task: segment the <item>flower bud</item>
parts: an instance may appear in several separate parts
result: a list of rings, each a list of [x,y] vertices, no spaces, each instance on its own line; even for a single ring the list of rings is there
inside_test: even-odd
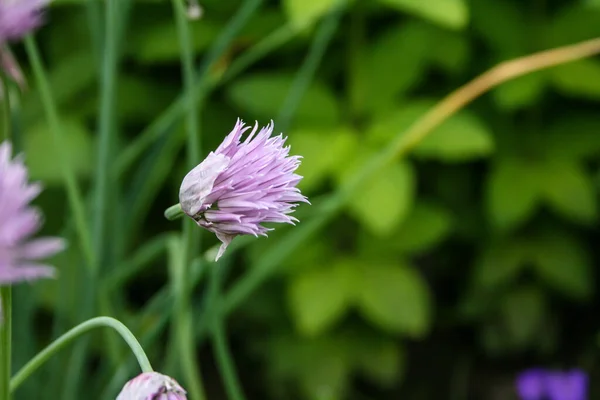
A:
[[[126,383],[116,400],[186,400],[186,392],[174,379],[156,372],[146,372],[139,375]]]

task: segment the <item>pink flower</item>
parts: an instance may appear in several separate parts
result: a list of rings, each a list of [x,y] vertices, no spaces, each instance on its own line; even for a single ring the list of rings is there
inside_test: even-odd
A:
[[[267,222],[288,223],[293,224],[298,220],[288,215],[293,212],[298,202],[309,202],[296,186],[302,177],[294,173],[300,163],[300,156],[289,156],[289,146],[284,147],[285,139],[281,134],[272,138],[273,123],[263,128],[257,133],[257,124],[242,143],[240,138],[251,127],[245,127],[242,121],[238,120],[233,130],[215,151],[210,153],[205,160],[189,172],[183,180],[180,190],[179,197],[182,210],[200,226],[214,233],[222,243],[216,259],[220,258],[234,237],[245,234],[266,236],[270,229],[260,225]]]
[[[48,2],[48,0],[0,0],[0,42],[20,39],[40,25],[42,21],[42,11]]]
[[[186,400],[186,392],[174,379],[156,372],[147,372],[139,375],[126,383],[116,400]]]
[[[54,276],[54,268],[43,264],[39,260],[51,256],[64,249],[65,245],[62,239],[53,237],[34,239],[30,238],[41,228],[42,220],[40,212],[29,204],[41,191],[41,185],[28,182],[28,173],[20,156],[11,160],[11,146],[9,142],[3,142],[0,146],[0,285],[9,284],[41,278]]]

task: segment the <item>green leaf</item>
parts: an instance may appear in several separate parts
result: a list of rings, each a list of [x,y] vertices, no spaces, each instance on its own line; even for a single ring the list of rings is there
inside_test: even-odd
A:
[[[473,114],[467,111],[463,111],[451,117],[427,135],[417,146],[414,151],[417,156],[424,158],[432,158],[448,162],[462,162],[488,155],[494,150],[494,144],[492,134],[486,126]],[[403,132],[435,105],[435,100],[423,99],[401,105],[397,110],[375,120],[373,124],[369,129],[367,134],[370,141],[377,144],[386,144],[399,134]]]
[[[442,124],[422,140],[420,144],[415,148],[415,154],[423,158],[432,158],[441,160],[447,162],[462,162],[489,155],[494,150],[494,144],[492,134],[484,124],[473,114],[464,111],[455,115]]]
[[[532,239],[530,245],[529,256],[539,277],[550,286],[572,298],[583,300],[588,299],[593,293],[594,280],[592,266],[588,253],[577,239],[562,232],[550,231],[546,229],[541,235]]]
[[[306,336],[315,336],[331,328],[346,312],[352,300],[352,294],[355,270],[347,263],[339,263],[331,267],[324,267],[303,271],[292,277],[289,288],[288,295],[290,308],[298,329],[300,333]]]
[[[394,237],[394,241],[403,251],[410,252],[421,252],[430,248],[445,238],[451,231],[453,222],[452,217],[447,210],[431,202],[417,201],[408,216]]]
[[[595,38],[599,35],[597,28],[600,24],[600,8],[590,7],[583,6],[580,2],[568,2],[561,8],[560,12],[555,13],[552,21],[544,27],[546,28],[545,36],[548,41],[547,47],[549,48],[572,44],[581,41]]]
[[[522,55],[528,51],[522,38],[528,34],[529,27],[522,10],[516,3],[503,1],[491,0],[478,0],[470,2],[472,18],[472,24],[479,35],[493,50],[493,52],[499,60],[498,61]]]
[[[350,157],[354,152],[356,148],[356,134],[348,129],[341,128],[337,130],[326,129],[322,130],[318,129],[302,129],[290,132],[289,136],[289,140],[293,153],[302,155],[302,162],[298,170],[298,174],[304,177],[298,186],[303,190],[309,190],[317,186],[334,171],[339,168],[345,168],[349,162],[354,161]],[[327,141],[327,146],[323,146],[324,141]]]
[[[600,154],[600,121],[594,113],[581,113],[562,117],[553,123],[546,131],[543,144],[545,155],[550,159],[555,159],[564,158],[572,161],[598,157]]]
[[[26,161],[32,179],[43,181],[45,185],[60,185],[63,181],[62,169],[52,136],[46,124],[30,128],[24,136],[24,152],[26,156]],[[73,119],[64,119],[61,126],[63,130],[62,134],[65,145],[67,149],[64,153],[68,155],[68,163],[78,178],[82,178],[88,176],[94,165],[94,152],[91,136],[83,123]]]
[[[274,336],[266,342],[268,347],[266,352],[269,358],[267,365],[270,371],[270,387],[280,385],[286,381],[293,381],[302,392],[302,398],[310,400],[333,399],[344,398],[344,392],[348,386],[348,382],[352,371],[352,361],[349,347],[347,341],[337,336],[324,336],[312,339],[300,339],[288,336],[280,337]],[[276,398],[287,398],[291,396],[279,394]],[[264,354],[265,350],[259,353]]]
[[[528,261],[529,249],[526,244],[521,241],[516,241],[500,240],[492,243],[486,247],[476,262],[473,277],[473,284],[476,289],[487,290],[496,289],[514,279],[522,270],[526,262]]]
[[[459,73],[464,67],[469,58],[471,48],[468,41],[468,37],[461,32],[450,32],[444,29],[440,28],[432,32],[432,39],[429,44],[433,47],[426,53],[429,59],[436,64],[450,72],[455,73]]]
[[[416,0],[379,0],[383,3],[402,11],[418,16],[445,27],[453,29],[461,29],[467,26],[469,18],[469,10],[465,0],[430,0],[426,1]]]
[[[141,62],[151,64],[171,62],[180,60],[180,47],[177,44],[179,40],[176,26],[172,21],[167,19],[163,22],[141,24],[140,29],[134,30],[128,46],[129,52],[133,57]],[[220,30],[220,26],[209,19],[203,19],[201,23],[194,23],[190,25],[193,47],[193,52],[199,52],[205,49],[208,45],[214,41]]]
[[[336,4],[338,0],[283,0],[283,6],[288,17],[293,24],[297,26],[303,26],[313,22],[330,11]]]
[[[269,73],[263,74],[248,75],[230,85],[227,92],[228,97],[239,109],[255,117],[270,119],[276,114],[287,96],[293,81],[293,76]],[[340,118],[340,112],[336,96],[325,86],[314,81],[307,89],[295,114],[298,121],[302,121],[303,126],[317,126],[321,128],[336,126]]]
[[[541,196],[539,188],[539,169],[536,165],[519,158],[510,157],[501,159],[493,167],[487,180],[486,197],[486,204],[489,217],[492,223],[498,228],[504,230],[512,229],[525,221],[532,216],[538,205]]]
[[[390,235],[394,230],[405,218],[410,210],[413,202],[416,183],[414,168],[407,162],[398,162],[385,167],[360,187],[355,193],[348,205],[351,213],[362,225],[374,234],[380,236]]]
[[[362,273],[362,281],[358,298],[358,307],[364,317],[384,330],[401,333],[417,338],[425,335],[429,328],[431,320],[431,302],[428,288],[420,275],[410,267],[402,265],[390,265],[370,264],[364,266]]]
[[[522,76],[504,83],[493,91],[493,95],[499,107],[506,110],[515,110],[524,108],[530,106],[538,101],[543,94],[547,83],[547,74],[542,71]]]
[[[369,100],[366,104],[370,112],[379,113],[392,105],[396,96],[403,93],[418,84],[426,71],[426,62],[430,55],[434,37],[432,28],[423,23],[409,22],[398,25],[387,31],[370,46],[365,58],[365,73],[367,96]]]
[[[539,289],[531,287],[524,287],[513,291],[505,296],[502,300],[500,310],[505,327],[505,331],[509,336],[505,339],[510,343],[512,348],[525,348],[542,334],[543,323],[546,316],[546,302],[543,294]]]
[[[555,67],[551,71],[551,77],[553,85],[565,94],[587,98],[596,99],[600,98],[600,62],[589,59],[585,59]]]
[[[597,209],[596,196],[594,184],[592,177],[580,166],[575,163],[564,160],[555,159],[547,162],[541,170],[540,182],[539,184],[545,199],[557,212],[570,219],[576,222],[587,224],[594,222],[597,217]]]
[[[404,351],[395,341],[387,339],[384,337],[359,337],[353,347],[357,354],[356,364],[359,369],[366,377],[383,386],[388,387],[398,383],[400,377],[403,375],[406,361],[406,357]]]

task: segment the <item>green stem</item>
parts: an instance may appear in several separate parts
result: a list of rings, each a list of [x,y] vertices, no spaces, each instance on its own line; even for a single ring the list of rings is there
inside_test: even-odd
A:
[[[10,393],[14,392],[24,381],[53,355],[82,334],[99,327],[107,327],[113,329],[122,337],[136,357],[140,367],[143,372],[149,372],[153,371],[150,363],[143,349],[135,337],[125,325],[116,319],[109,317],[96,317],[82,323],[68,331],[49,345],[39,353],[17,372],[10,382]]]
[[[225,385],[225,389],[230,400],[245,400],[245,398],[236,372],[234,363],[226,341],[226,337],[221,316],[219,314],[213,322],[212,337],[215,355],[216,357],[219,370],[224,380]]]
[[[184,366],[183,371],[186,377],[186,385],[192,399],[197,400],[205,399],[201,371],[196,358],[197,351],[192,321],[192,308],[190,300],[192,287],[190,268],[192,260],[200,250],[200,231],[189,221],[183,220],[183,247],[181,264],[177,272],[179,279],[178,289],[176,293],[176,315],[173,340],[177,345],[178,352]],[[192,169],[199,162],[200,142],[197,114],[197,97],[194,92],[195,84],[193,48],[189,26],[186,7],[182,0],[172,0],[179,39],[185,98],[187,145],[187,163],[188,169]]]
[[[165,210],[164,214],[165,218],[171,221],[175,220],[184,216],[185,214],[182,210],[181,206],[178,202],[178,204],[172,206]]]
[[[285,132],[289,127],[293,116],[302,98],[314,76],[328,46],[337,28],[342,12],[345,1],[342,1],[340,6],[329,15],[320,25],[310,49],[297,73],[293,83],[281,108],[277,119],[279,126],[278,130]]]
[[[12,351],[11,347],[12,339],[12,290],[10,286],[2,286],[0,289],[0,400],[11,400],[11,395],[9,389],[9,384],[11,373],[11,363]]]
[[[109,173],[111,169],[111,152],[114,140],[114,107],[117,64],[117,18],[118,0],[107,0],[105,4],[106,20],[102,70],[100,94],[101,101],[100,106],[98,132],[99,137],[98,148],[98,157],[95,180],[95,194],[93,228],[94,226],[93,246],[98,258],[93,270],[96,276],[103,262],[99,255],[104,254],[106,235],[106,224],[108,213],[108,202],[111,191],[109,185]]]
[[[230,266],[226,259],[218,264],[213,264],[209,282],[206,307],[210,310],[211,315],[210,322],[213,346],[213,352],[214,352],[220,374],[223,378],[226,392],[230,400],[246,400],[236,372],[234,362],[228,347],[221,309],[222,301],[221,287],[226,268]]]
[[[257,10],[264,0],[246,0],[229,22],[222,33],[214,43],[198,69],[193,92],[198,102],[207,95],[210,88],[214,87],[214,83],[210,82],[208,75],[210,69],[235,38],[241,29]],[[117,176],[123,174],[161,135],[167,129],[181,116],[186,109],[185,95],[178,98],[156,119],[142,132],[138,136],[140,137],[122,151],[114,166]]]
[[[0,70],[1,87],[2,93],[3,111],[3,115],[4,121],[2,129],[2,136],[0,142],[6,140],[10,140],[11,136],[11,123],[12,115],[11,111],[10,94],[10,88],[8,79],[6,75]]]
[[[87,221],[83,199],[76,181],[75,175],[69,163],[70,155],[67,149],[63,135],[64,131],[59,120],[58,115],[57,108],[52,96],[46,72],[40,57],[34,38],[31,36],[27,36],[24,41],[26,51],[32,67],[33,73],[40,95],[48,123],[55,145],[66,189],[68,201],[74,217],[77,234],[88,268],[92,269],[95,263],[95,259],[91,244],[90,232]]]

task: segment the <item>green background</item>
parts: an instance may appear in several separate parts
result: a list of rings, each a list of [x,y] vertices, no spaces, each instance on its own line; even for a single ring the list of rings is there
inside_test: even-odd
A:
[[[600,2],[595,0],[358,0],[346,2],[327,0],[234,1],[203,0],[204,17],[190,23],[195,58],[206,84],[197,91],[204,99],[197,104],[203,156],[218,145],[239,117],[249,123],[275,121],[275,132],[287,134],[292,154],[303,155],[300,187],[314,204],[298,207],[298,227],[278,226],[268,239],[238,238],[221,263],[212,263],[217,239],[203,231],[203,256],[194,261],[192,271],[200,277],[191,294],[198,352],[209,400],[227,398],[206,332],[224,306],[228,310],[227,338],[241,384],[248,399],[515,399],[513,381],[519,370],[539,365],[557,369],[579,367],[593,375],[598,369],[598,191],[600,184],[600,59],[587,59],[524,76],[488,92],[439,126],[408,155],[377,170],[348,196],[342,207],[327,207],[349,180],[358,175],[416,120],[447,94],[503,60],[600,36]],[[14,368],[18,368],[48,342],[87,317],[108,313],[124,322],[142,342],[155,368],[187,384],[168,324],[176,320],[177,264],[181,223],[165,221],[162,210],[176,202],[180,183],[186,172],[184,114],[162,123],[160,116],[183,91],[177,28],[169,1],[135,1],[119,10],[123,27],[114,106],[116,139],[112,148],[107,241],[96,296],[90,295],[84,262],[63,186],[60,160],[24,50],[17,44],[13,48],[29,80],[20,109],[21,144],[33,179],[42,181],[46,189],[37,202],[46,215],[44,233],[68,237],[70,250],[54,259],[59,279],[20,285],[15,291]],[[91,199],[98,147],[99,74],[105,56],[85,1],[55,0],[46,14],[46,24],[36,35],[59,109],[67,157],[87,198]],[[137,374],[137,366],[121,342],[112,343],[119,351],[110,355],[107,335],[93,333],[82,369],[73,370],[73,348],[67,348],[39,371],[15,394],[17,399],[62,399],[74,384],[79,398],[114,398],[125,381]],[[243,6],[250,10],[245,21],[239,22]],[[230,42],[223,36],[235,26]],[[85,214],[92,221],[93,206]]]

